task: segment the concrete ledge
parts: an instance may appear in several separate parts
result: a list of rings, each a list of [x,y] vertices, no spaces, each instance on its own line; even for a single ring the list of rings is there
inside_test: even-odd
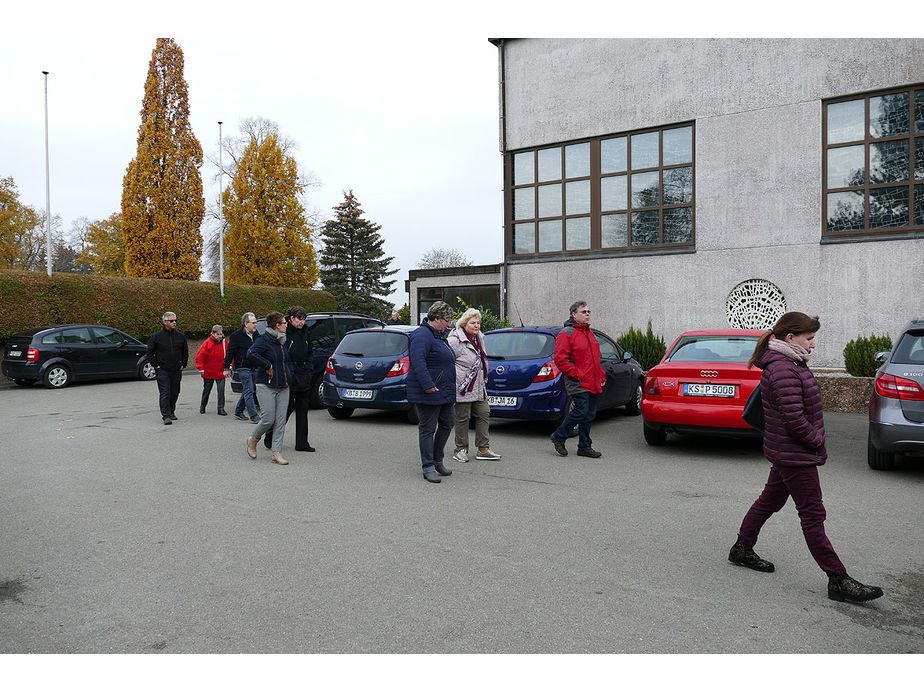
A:
[[[874,390],[874,378],[868,377],[861,377],[829,375],[821,375],[815,374],[820,386],[824,410],[829,411],[862,414],[867,414],[870,400]]]

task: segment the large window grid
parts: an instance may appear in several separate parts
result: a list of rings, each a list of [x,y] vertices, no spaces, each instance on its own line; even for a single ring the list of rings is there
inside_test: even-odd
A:
[[[893,236],[897,234],[918,234],[924,230],[924,84],[827,101],[823,105],[823,165],[822,172],[823,194],[823,235],[827,238]]]
[[[612,253],[692,247],[694,240],[694,124],[681,124],[657,129],[599,137],[594,139],[515,152],[507,157],[508,205],[508,253],[514,257],[601,252]]]

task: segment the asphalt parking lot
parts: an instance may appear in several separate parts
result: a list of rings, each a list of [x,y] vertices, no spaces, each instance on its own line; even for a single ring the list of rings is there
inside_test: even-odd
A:
[[[769,575],[729,565],[726,558],[741,518],[763,485],[769,467],[754,442],[675,438],[663,449],[645,446],[640,419],[619,412],[602,414],[592,432],[601,460],[578,457],[557,458],[541,425],[492,420],[492,448],[504,455],[500,462],[450,463],[455,473],[438,485],[423,481],[416,452],[416,429],[397,415],[362,413],[337,422],[324,411],[310,412],[311,440],[318,453],[296,453],[286,436],[287,468],[273,465],[261,444],[257,462],[247,457],[243,443],[252,426],[214,413],[198,414],[201,380],[186,374],[174,426],[161,425],[155,384],[136,381],[75,385],[61,390],[0,388],[0,424],[4,446],[0,484],[0,653],[924,653],[924,465],[915,463],[893,473],[874,472],[865,465],[866,419],[856,414],[827,414],[829,462],[821,471],[830,538],[853,576],[884,588],[884,598],[861,606],[827,600],[825,577],[809,557],[792,503],[767,524],[757,550],[778,567]]]

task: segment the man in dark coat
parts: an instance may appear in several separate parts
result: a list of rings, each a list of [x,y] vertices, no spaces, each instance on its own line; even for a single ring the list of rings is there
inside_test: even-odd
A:
[[[231,375],[231,366],[238,373],[242,388],[242,394],[235,408],[235,418],[244,421],[250,420],[256,424],[259,420],[258,411],[254,397],[255,388],[251,364],[246,360],[247,353],[252,346],[257,336],[257,319],[254,313],[248,312],[242,316],[242,327],[232,333],[229,338],[228,349],[223,363],[227,377]],[[247,415],[243,414],[246,406]]]
[[[176,420],[175,409],[179,394],[182,372],[188,362],[188,345],[184,334],[176,329],[177,321],[176,313],[167,312],[162,316],[164,328],[150,337],[147,347],[147,355],[156,369],[156,377],[159,393],[159,406],[164,425],[169,425]]]

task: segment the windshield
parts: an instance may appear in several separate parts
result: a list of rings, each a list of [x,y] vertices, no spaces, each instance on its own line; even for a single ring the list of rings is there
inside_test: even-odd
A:
[[[758,336],[748,337],[708,335],[686,337],[680,340],[665,360],[669,362],[706,362],[729,363],[746,363],[753,353],[758,340]]]
[[[337,349],[338,354],[361,357],[373,357],[396,356],[400,355],[408,350],[408,337],[403,334],[376,331],[374,332],[359,332],[348,334],[344,337]]]
[[[920,332],[909,332],[903,335],[895,351],[892,361],[894,363],[913,365],[924,365],[924,331]]]
[[[517,331],[485,334],[485,350],[490,358],[502,360],[521,360],[545,358],[549,358],[553,355],[555,342],[554,338],[547,334]]]

